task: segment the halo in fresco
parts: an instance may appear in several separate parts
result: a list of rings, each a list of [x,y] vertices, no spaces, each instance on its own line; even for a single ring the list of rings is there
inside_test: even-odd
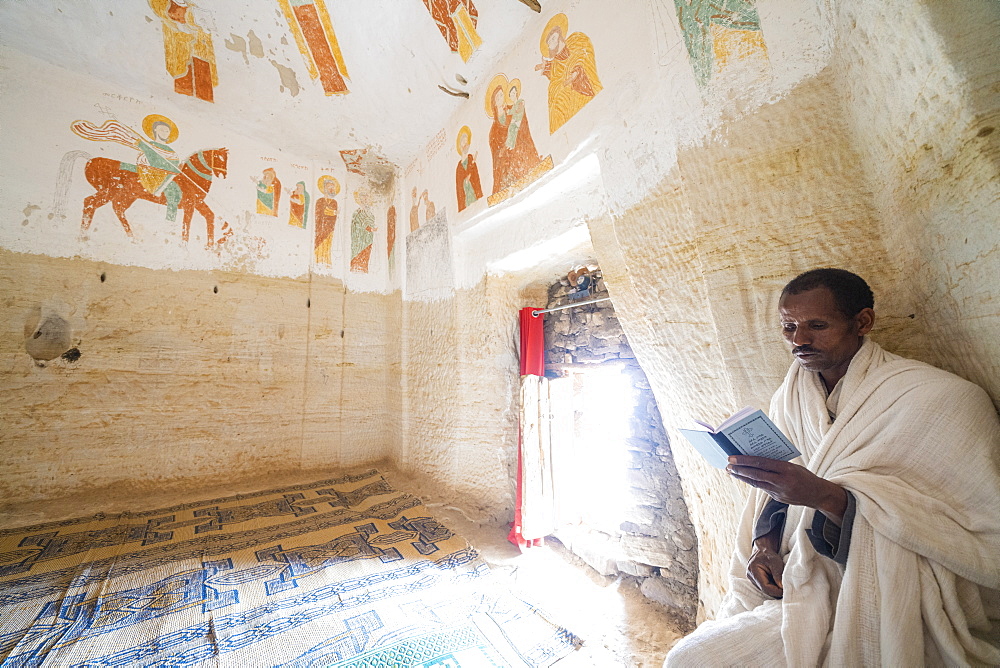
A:
[[[142,128],[147,137],[151,139],[156,139],[153,133],[153,126],[157,123],[163,123],[169,126],[171,132],[166,139],[166,143],[172,143],[179,137],[179,131],[175,123],[169,118],[163,115],[157,114],[150,114],[145,117],[142,122]]]
[[[335,177],[328,175],[322,175],[317,182],[317,186],[320,192],[329,195],[335,196],[340,193],[340,186],[339,182]],[[328,189],[332,187],[332,193],[330,193]]]

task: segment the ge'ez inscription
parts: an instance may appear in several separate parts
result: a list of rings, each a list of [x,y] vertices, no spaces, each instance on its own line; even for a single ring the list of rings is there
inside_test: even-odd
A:
[[[757,431],[752,426],[748,425],[739,430],[739,435],[734,434],[730,436],[743,451],[756,456],[778,459],[788,451],[781,442],[774,438],[773,434]]]

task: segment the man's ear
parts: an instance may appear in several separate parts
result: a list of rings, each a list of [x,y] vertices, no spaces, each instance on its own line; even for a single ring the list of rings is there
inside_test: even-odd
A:
[[[874,326],[875,316],[873,309],[869,308],[864,308],[855,316],[855,320],[858,326],[858,336],[864,336],[868,334]]]

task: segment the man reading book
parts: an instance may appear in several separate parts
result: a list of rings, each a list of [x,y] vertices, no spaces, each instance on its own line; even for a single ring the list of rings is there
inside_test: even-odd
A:
[[[1000,655],[1000,419],[984,390],[947,372],[888,353],[867,337],[875,321],[873,294],[863,279],[842,269],[821,269],[803,273],[784,287],[778,306],[783,333],[795,360],[771,402],[770,417],[804,455],[793,463],[755,457],[731,457],[728,469],[733,476],[755,488],[744,511],[730,574],[730,587],[717,620],[706,622],[669,652],[665,666],[738,665],[999,665]]]

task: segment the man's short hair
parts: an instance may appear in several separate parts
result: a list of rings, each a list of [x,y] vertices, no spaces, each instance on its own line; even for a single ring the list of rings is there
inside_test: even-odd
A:
[[[853,273],[842,269],[832,268],[822,268],[808,271],[801,274],[788,283],[782,290],[781,296],[798,294],[821,287],[825,287],[831,291],[838,309],[842,314],[849,318],[853,317],[863,309],[874,307],[874,296],[869,286],[864,279]]]

